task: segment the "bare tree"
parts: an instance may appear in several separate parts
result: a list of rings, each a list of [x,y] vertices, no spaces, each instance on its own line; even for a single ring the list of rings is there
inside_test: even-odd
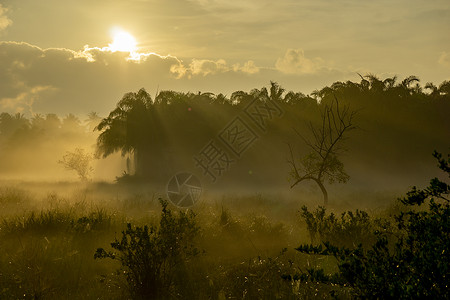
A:
[[[344,183],[348,181],[349,175],[345,172],[343,163],[339,160],[338,156],[344,149],[341,145],[348,132],[356,128],[353,121],[356,112],[350,110],[348,104],[340,108],[338,101],[335,96],[335,100],[330,104],[325,105],[321,115],[321,125],[315,127],[311,122],[309,125],[313,138],[307,139],[294,129],[298,135],[306,144],[311,149],[310,153],[300,159],[296,159],[291,145],[289,144],[290,157],[287,162],[291,165],[290,177],[293,181],[291,188],[305,180],[312,180],[317,183],[323,193],[324,205],[328,205],[328,193],[324,184],[326,180],[331,184],[335,182]]]

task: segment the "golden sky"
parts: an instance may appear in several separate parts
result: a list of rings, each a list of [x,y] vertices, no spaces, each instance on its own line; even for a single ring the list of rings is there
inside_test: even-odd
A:
[[[109,112],[124,93],[144,87],[153,95],[159,90],[196,91],[230,94],[237,90],[248,90],[268,85],[270,80],[277,81],[286,89],[308,93],[339,80],[359,81],[359,74],[373,73],[382,78],[397,75],[401,78],[411,75],[419,76],[423,85],[429,81],[438,84],[450,78],[450,0],[419,1],[415,0],[380,1],[340,0],[329,1],[321,0],[131,0],[127,1],[107,0],[86,1],[52,0],[0,0],[0,111],[30,113],[86,114],[92,110],[104,115]],[[138,49],[132,53],[112,51],[114,32],[120,29],[135,38]]]

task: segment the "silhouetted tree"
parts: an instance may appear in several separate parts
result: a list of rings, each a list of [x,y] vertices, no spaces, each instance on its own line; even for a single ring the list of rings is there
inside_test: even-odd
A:
[[[80,131],[81,127],[81,123],[78,117],[77,117],[73,114],[69,113],[71,114],[66,115],[62,121],[62,130],[67,133],[74,134]]]
[[[439,91],[440,95],[450,95],[450,80],[447,80],[443,82],[439,85]]]
[[[88,118],[85,121],[89,131],[94,131],[95,129],[99,124],[102,119],[98,114],[97,112],[91,112],[88,114]]]
[[[133,154],[136,164],[136,171],[137,175],[142,175],[145,164],[145,152],[149,151],[152,141],[152,130],[158,130],[152,125],[151,107],[152,101],[151,97],[144,89],[140,89],[136,94],[132,92],[125,94],[111,113],[99,123],[96,129],[101,132],[97,140],[97,156],[106,157],[117,151],[121,151],[122,157],[129,153]]]
[[[277,82],[271,81],[270,82],[270,88],[269,92],[270,92],[268,96],[271,101],[275,101],[280,102],[284,101],[283,94],[285,91],[285,89],[280,86]]]
[[[51,113],[52,114],[47,114],[45,120],[45,130],[51,133],[57,131],[61,128],[61,121],[59,117],[55,114]]]
[[[0,116],[0,134],[5,137],[9,137],[14,134],[17,130],[22,129],[29,128],[29,121],[23,114],[19,113],[12,115],[8,113],[1,113]]]
[[[43,115],[36,113],[38,114],[34,114],[31,120],[31,125],[33,129],[38,130],[42,130],[44,129],[45,119]]]
[[[348,182],[349,176],[345,173],[343,163],[339,160],[338,155],[343,149],[340,145],[348,132],[356,128],[353,123],[355,112],[349,110],[349,106],[339,107],[339,102],[335,98],[335,102],[325,106],[321,114],[321,125],[316,127],[310,123],[310,130],[313,135],[313,140],[305,139],[297,130],[298,135],[312,151],[304,157],[298,162],[295,157],[291,146],[289,143],[290,157],[288,161],[291,167],[290,175],[293,180],[291,187],[292,188],[304,180],[313,180],[320,188],[323,194],[324,204],[328,204],[328,193],[324,185],[325,181],[332,183],[336,181],[343,183]]]
[[[397,76],[392,76],[394,77],[386,78],[387,79],[383,80],[384,88],[385,91],[390,89],[394,87],[396,84]]]
[[[375,93],[380,93],[384,91],[385,90],[385,86],[384,82],[379,79],[376,75],[372,74],[369,74],[364,77],[368,79],[370,86],[370,90]]]
[[[58,163],[63,165],[67,170],[75,171],[79,177],[81,181],[85,182],[89,180],[89,177],[93,169],[91,166],[91,162],[93,158],[91,154],[85,152],[83,149],[78,148],[73,152],[67,151],[65,155],[63,156],[62,160],[59,160]]]

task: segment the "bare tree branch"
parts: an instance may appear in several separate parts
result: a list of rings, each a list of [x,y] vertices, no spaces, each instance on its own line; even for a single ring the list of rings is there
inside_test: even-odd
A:
[[[353,120],[356,113],[355,111],[351,111],[348,105],[340,107],[338,99],[334,95],[334,100],[331,104],[325,105],[321,113],[321,126],[315,127],[310,121],[309,129],[313,137],[312,139],[307,139],[294,128],[295,132],[312,151],[301,160],[301,170],[296,163],[293,149],[288,143],[290,156],[288,162],[291,166],[291,175],[295,181],[291,185],[292,188],[304,180],[314,180],[320,187],[324,197],[324,204],[328,203],[328,194],[324,185],[325,180],[331,183],[336,182],[346,182],[349,177],[344,171],[342,162],[338,159],[337,155],[345,149],[341,145],[346,138],[346,133],[358,127],[353,124]]]

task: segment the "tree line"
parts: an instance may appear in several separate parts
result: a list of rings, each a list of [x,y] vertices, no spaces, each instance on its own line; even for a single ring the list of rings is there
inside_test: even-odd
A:
[[[1,113],[0,118],[0,152],[4,153],[30,140],[37,144],[43,140],[77,135],[81,138],[93,130],[98,133],[96,151],[97,158],[106,157],[118,151],[130,160],[126,175],[164,181],[175,172],[192,167],[192,157],[229,122],[253,101],[274,101],[286,112],[281,119],[268,124],[267,130],[254,148],[235,166],[230,177],[247,172],[251,166],[265,164],[253,177],[255,184],[271,177],[281,178],[275,169],[289,169],[289,164],[279,168],[279,162],[290,158],[287,142],[299,157],[306,155],[308,146],[300,136],[310,140],[314,138],[310,126],[320,126],[323,120],[322,112],[336,101],[342,107],[347,106],[358,113],[354,121],[362,131],[359,137],[348,140],[348,148],[362,150],[351,154],[358,161],[363,151],[372,152],[375,160],[380,159],[375,152],[377,147],[386,147],[392,150],[382,158],[387,163],[398,158],[407,160],[417,154],[430,153],[433,149],[424,149],[424,145],[448,146],[450,126],[447,114],[450,109],[450,80],[437,85],[426,83],[423,87],[417,77],[410,76],[400,81],[395,77],[381,79],[369,73],[358,81],[336,82],[308,95],[299,92],[287,91],[274,81],[268,87],[256,88],[249,91],[235,91],[229,96],[207,92],[180,92],[168,90],[159,92],[153,99],[145,89],[125,94],[107,117],[101,118],[93,112],[83,121],[71,114],[61,118],[54,114],[35,115],[29,120],[21,114]],[[267,157],[280,157],[277,163],[268,161]]]

